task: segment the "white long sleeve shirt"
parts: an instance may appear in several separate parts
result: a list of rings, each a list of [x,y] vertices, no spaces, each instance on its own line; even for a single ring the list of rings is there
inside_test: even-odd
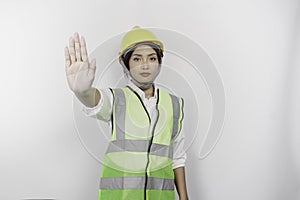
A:
[[[113,101],[113,96],[111,92],[108,88],[103,89],[98,89],[101,95],[100,101],[98,103],[95,107],[87,107],[82,104],[82,110],[86,116],[91,117],[108,122],[109,126],[112,127],[111,121],[111,117]],[[133,83],[129,80],[127,85],[137,92],[137,93],[141,98],[150,116],[151,120],[150,128],[153,129],[153,125],[156,120],[157,114],[156,106],[157,98],[157,91],[158,90],[154,89],[154,96],[147,99],[144,92]],[[184,134],[182,130],[174,140],[173,146],[174,144],[173,153],[173,169],[185,166],[186,157],[186,153],[184,150]]]

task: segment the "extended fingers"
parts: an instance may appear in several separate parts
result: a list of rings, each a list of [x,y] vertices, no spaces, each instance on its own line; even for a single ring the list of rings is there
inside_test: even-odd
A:
[[[80,47],[81,49],[79,39],[79,34],[76,32],[74,36],[75,44],[75,51],[76,59],[77,61],[81,61],[81,52]]]
[[[84,37],[82,36],[80,41],[81,51],[81,55],[83,62],[88,61],[88,59],[86,47],[86,43]]]
[[[71,63],[75,63],[76,62],[75,55],[75,45],[74,41],[72,37],[70,37],[69,40],[69,54],[71,59]]]
[[[64,51],[65,57],[65,66],[66,68],[70,67],[71,63],[70,56],[69,52],[68,47],[65,47]]]

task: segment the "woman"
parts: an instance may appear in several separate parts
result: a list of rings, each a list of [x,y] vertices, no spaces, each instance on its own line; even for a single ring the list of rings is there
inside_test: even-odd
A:
[[[174,189],[175,184],[180,200],[188,199],[186,187],[184,167],[186,155],[183,149],[184,137],[181,128],[183,116],[183,99],[155,87],[154,81],[160,71],[164,49],[162,42],[158,40],[152,32],[136,26],[123,37],[119,56],[119,61],[129,81],[126,87],[111,89],[99,89],[91,87],[95,76],[96,62],[94,58],[89,64],[84,37],[80,41],[77,32],[70,40],[69,48],[65,47],[66,71],[69,87],[85,106],[86,113],[95,113],[98,119],[109,121],[112,127],[112,133],[108,148],[105,154],[99,193],[99,199],[155,200],[159,199],[170,200],[175,198]]]

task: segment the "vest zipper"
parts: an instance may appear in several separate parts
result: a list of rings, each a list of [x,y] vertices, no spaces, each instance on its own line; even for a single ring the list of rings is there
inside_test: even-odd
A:
[[[146,192],[147,188],[148,176],[148,168],[150,160],[149,158],[150,156],[150,152],[153,141],[155,128],[159,117],[158,102],[158,100],[156,104],[157,115],[155,123],[154,123],[151,135],[150,142],[148,147],[147,156],[147,161],[145,175],[146,175],[145,178],[145,184],[144,195],[144,199],[146,200]]]
[[[157,100],[156,105],[157,115],[156,120],[153,126],[152,133],[151,131],[151,136],[147,152],[147,162],[145,172],[145,178],[144,195],[144,200],[148,199],[147,198],[146,194],[148,178],[148,172],[147,174],[149,163],[149,156],[151,148],[152,143],[153,141],[155,128],[159,117],[158,103],[159,101],[159,91],[157,88]],[[149,124],[151,128],[151,119],[149,114],[142,100],[139,95],[138,95],[136,91],[134,91],[130,86],[126,86],[133,92],[134,92],[140,101],[144,109],[147,114],[149,120]]]

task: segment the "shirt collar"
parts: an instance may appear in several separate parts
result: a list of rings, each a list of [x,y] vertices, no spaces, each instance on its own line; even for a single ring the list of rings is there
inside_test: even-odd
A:
[[[137,92],[140,97],[144,100],[146,97],[145,98],[145,93],[131,81],[130,80],[127,82],[127,86],[131,87],[133,90]],[[154,90],[154,96],[149,98],[149,99],[152,98],[157,99],[157,89],[155,84],[153,82]]]

